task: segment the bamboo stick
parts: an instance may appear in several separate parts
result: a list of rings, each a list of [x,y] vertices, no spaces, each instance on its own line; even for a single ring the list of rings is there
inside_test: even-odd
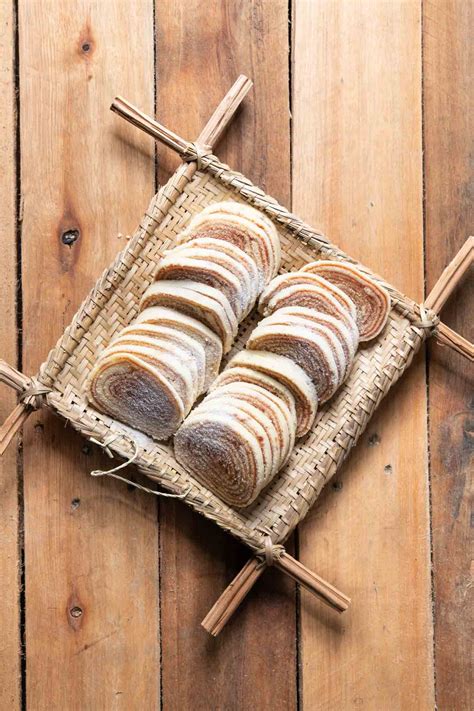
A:
[[[424,302],[425,307],[439,313],[449,297],[474,261],[474,237],[470,236],[442,273]],[[450,328],[445,323],[440,322],[436,330],[435,337],[441,344],[446,345],[470,360],[474,361],[474,345],[462,336]]]
[[[263,572],[266,567],[255,557],[249,559],[245,565],[220,596],[201,623],[204,629],[214,637],[218,635],[237,609],[241,603]]]
[[[200,145],[213,147],[221,136],[243,99],[253,85],[251,80],[243,75],[240,75],[234,84],[219,104],[196,141]],[[121,97],[116,97],[109,108],[129,122],[180,154],[186,151],[191,144],[161,124]]]
[[[427,297],[424,305],[438,314],[441,309],[474,260],[474,237],[470,236],[452,260],[444,270],[438,279],[433,288]]]
[[[261,575],[267,566],[256,557],[252,557],[223,592],[204,619],[201,624],[212,636],[217,636],[234,613]],[[281,571],[288,575],[323,602],[338,612],[346,611],[351,601],[346,595],[307,568],[300,562],[284,551],[280,556],[275,559],[273,565]]]
[[[310,570],[300,562],[285,552],[274,563],[275,567],[281,570],[287,574],[311,593],[319,598],[326,604],[341,613],[347,610],[351,602],[350,598],[319,576]]]
[[[0,456],[4,454],[5,451],[15,435],[23,425],[31,413],[31,408],[29,408],[23,403],[19,402],[4,422],[0,429]]]
[[[243,100],[253,86],[253,82],[249,78],[244,75],[240,75],[215,110],[197,139],[196,143],[214,148],[223,133]]]
[[[0,382],[1,382],[21,393],[29,383],[29,378],[2,359],[0,359]]]
[[[442,345],[446,345],[469,360],[474,362],[474,345],[455,331],[440,321],[437,327],[435,338]]]
[[[178,153],[181,153],[186,150],[188,143],[172,131],[150,117],[135,106],[118,95],[113,101],[110,107],[111,110],[116,113],[130,123],[169,147]]]
[[[15,407],[0,428],[0,456],[3,454],[15,435],[22,426],[32,411],[32,408],[28,407],[24,402],[20,402]],[[0,359],[0,381],[18,392],[22,392],[29,382],[29,379],[22,373],[11,366],[5,361]]]

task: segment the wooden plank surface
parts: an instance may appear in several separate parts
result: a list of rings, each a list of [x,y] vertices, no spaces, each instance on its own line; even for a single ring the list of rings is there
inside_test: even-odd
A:
[[[21,132],[21,173],[24,208],[22,224],[24,371],[35,372],[104,267],[110,262],[124,242],[115,235],[131,232],[154,190],[154,154],[147,141],[109,112],[110,100],[119,92],[153,111],[153,9],[150,1],[136,2],[131,13],[129,2],[19,0],[19,37]],[[128,491],[124,484],[89,477],[91,468],[111,466],[109,458],[98,455],[58,419],[43,413],[32,416],[25,431],[24,460],[26,576],[26,705],[32,709],[151,709],[159,707],[158,581],[156,501],[145,494]],[[64,232],[77,239],[70,246],[63,242]]]
[[[212,639],[200,626],[200,622],[221,592],[247,559],[249,553],[212,524],[197,516],[181,504],[167,501],[160,504],[161,540],[162,680],[164,709],[256,709],[289,710],[296,707],[296,620],[294,586],[269,570],[236,617],[217,639]],[[194,139],[218,102],[238,75],[243,72],[253,79],[255,86],[216,151],[218,155],[287,204],[290,200],[290,160],[288,48],[288,8],[285,0],[260,3],[211,1],[205,4],[196,0],[178,3],[168,0],[156,2],[157,52],[157,114],[160,120],[186,138]],[[176,157],[160,150],[160,181],[164,181],[176,164]]]
[[[307,709],[430,709],[434,707],[431,627],[428,502],[426,463],[426,399],[424,360],[420,357],[382,406],[344,468],[300,528],[300,556],[303,562],[352,596],[353,602],[350,612],[338,618],[303,593],[301,606],[302,706]],[[293,13],[293,210],[323,230],[332,240],[413,297],[423,297],[421,81],[421,19],[419,2],[333,1],[298,0]]]
[[[430,350],[429,374],[431,493],[435,606],[435,648],[437,700],[439,710],[462,711],[473,707],[471,659],[471,633],[474,602],[471,578],[471,534],[472,424],[472,367],[464,359],[444,348],[434,345]],[[424,4],[424,138],[427,289],[431,288],[441,272],[474,229],[474,175],[472,163],[472,150],[474,131],[474,56],[472,38],[474,22],[474,3],[470,0],[430,0]],[[467,278],[443,309],[443,321],[472,341],[474,337],[472,318],[474,307],[471,270],[469,287]]]
[[[12,3],[0,3],[0,160],[2,173],[0,183],[0,224],[1,228],[0,257],[2,317],[0,321],[0,357],[16,366],[17,362],[16,294],[16,121],[14,72],[15,68],[15,21]],[[0,578],[2,590],[2,603],[0,610],[0,708],[14,711],[20,708],[21,691],[20,668],[20,578],[21,572],[17,470],[17,442],[15,438],[9,449],[0,460]],[[0,423],[10,413],[16,402],[14,393],[2,386],[0,404]]]

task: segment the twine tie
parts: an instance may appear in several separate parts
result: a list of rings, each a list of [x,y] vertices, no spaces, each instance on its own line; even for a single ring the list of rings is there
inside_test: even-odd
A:
[[[29,382],[20,394],[18,399],[27,406],[35,410],[39,409],[46,404],[46,394],[50,392],[50,389],[41,384],[35,377],[31,377]]]
[[[280,558],[285,549],[282,545],[278,544],[274,544],[270,536],[265,536],[264,543],[263,547],[256,552],[256,556],[261,559],[261,565],[269,567],[273,566],[276,561]]]
[[[138,446],[135,440],[131,438],[127,438],[134,450],[132,456],[120,464],[109,470],[94,470],[90,473],[92,477],[109,476],[125,483],[145,492],[161,497],[166,498],[184,499],[189,493],[192,487],[188,487],[186,491],[180,494],[167,493],[154,490],[121,476],[117,472],[133,463],[137,457],[139,452]],[[90,437],[90,441],[104,449],[108,456],[113,458],[113,453],[110,448],[111,444],[120,437],[124,439],[122,435],[117,434],[106,437],[103,442]]]
[[[419,305],[420,315],[420,320],[412,324],[418,328],[427,329],[431,331],[435,331],[440,321],[439,316],[435,312],[427,308],[422,304]]]
[[[200,145],[197,143],[192,142],[188,144],[186,149],[181,155],[182,160],[187,163],[196,161],[197,165],[197,169],[200,170],[203,166],[203,159],[208,157],[208,156],[212,155],[212,150],[211,146],[205,145]]]

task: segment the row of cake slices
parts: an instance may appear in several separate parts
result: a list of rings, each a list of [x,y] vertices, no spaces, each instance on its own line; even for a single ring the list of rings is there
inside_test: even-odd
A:
[[[98,409],[158,439],[166,439],[174,433],[200,394],[206,391],[218,372],[222,356],[229,351],[236,336],[239,322],[250,312],[260,294],[279,270],[281,252],[278,234],[272,222],[254,208],[234,202],[225,202],[209,206],[191,220],[188,228],[179,235],[178,246],[166,252],[157,269],[156,281],[145,290],[140,306],[140,312],[134,323],[123,329],[100,356],[88,380],[88,400]]]
[[[381,332],[388,316],[390,302],[388,292],[352,266],[335,262],[322,261],[308,264],[300,271],[279,276],[272,280],[260,297],[259,308],[264,317],[250,335],[245,350],[238,354],[212,385],[210,393],[185,421],[175,436],[175,457],[225,501],[233,506],[245,506],[251,503],[287,461],[296,437],[305,435],[313,424],[318,405],[332,397],[348,375],[360,340],[369,340]]]

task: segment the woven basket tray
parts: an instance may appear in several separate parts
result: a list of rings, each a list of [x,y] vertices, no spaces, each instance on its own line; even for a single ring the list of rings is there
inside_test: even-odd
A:
[[[244,542],[255,552],[262,552],[269,539],[274,546],[283,542],[304,517],[326,483],[336,472],[360,437],[380,402],[409,365],[425,339],[440,321],[434,311],[415,303],[361,265],[356,265],[390,292],[392,306],[387,325],[376,340],[359,349],[349,377],[334,397],[321,408],[312,431],[297,443],[289,462],[252,505],[242,510],[235,510],[221,501],[177,462],[170,443],[160,443],[89,407],[84,395],[84,383],[96,360],[114,337],[136,317],[142,294],[153,280],[157,264],[165,251],[174,245],[178,234],[195,214],[211,203],[226,200],[249,203],[263,211],[274,221],[280,235],[282,248],[282,272],[299,269],[303,264],[319,258],[347,260],[357,264],[324,237],[291,214],[240,174],[231,170],[208,151],[183,141],[177,148],[186,161],[153,198],[132,239],[98,281],[40,370],[36,379],[20,382],[26,405],[46,404],[63,417],[87,438],[91,438],[121,458],[134,460],[136,466],[166,490],[181,496],[187,504]],[[258,318],[254,311],[241,325],[238,338],[229,357],[243,347]],[[162,127],[148,119],[154,125],[154,135],[170,145],[169,131],[165,140]]]
[[[282,543],[305,515],[324,485],[336,471],[360,436],[380,401],[408,366],[427,334],[427,329],[420,327],[420,308],[386,284],[394,304],[384,333],[367,347],[359,350],[349,377],[335,397],[320,409],[314,428],[306,437],[298,442],[287,465],[251,506],[241,510],[235,510],[221,501],[176,461],[171,443],[159,443],[88,406],[84,394],[84,383],[98,357],[116,335],[136,317],[142,294],[153,280],[157,265],[164,251],[175,245],[178,234],[195,214],[211,203],[223,200],[246,201],[239,187],[245,185],[247,195],[254,195],[254,187],[213,158],[213,172],[200,170],[188,181],[180,168],[153,199],[133,239],[99,280],[39,372],[39,382],[52,390],[46,395],[47,403],[83,434],[109,446],[122,456],[130,458],[135,454],[135,464],[145,473],[175,493],[185,494],[185,501],[199,512],[212,519],[256,550],[262,547],[265,536],[270,534],[274,543]],[[344,256],[335,246],[322,244],[318,235],[295,234],[296,224],[285,228],[277,224],[282,246],[282,271],[295,270],[319,257],[340,258]],[[258,317],[254,312],[241,325],[238,339],[229,357],[242,348]]]

